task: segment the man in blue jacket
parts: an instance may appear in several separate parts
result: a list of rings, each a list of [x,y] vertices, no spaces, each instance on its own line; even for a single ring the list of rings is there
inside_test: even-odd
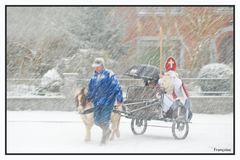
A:
[[[95,68],[95,69],[94,73],[88,84],[88,90],[87,99],[93,103],[94,120],[95,124],[100,127],[103,131],[102,140],[101,139],[101,144],[105,144],[111,133],[111,131],[109,128],[109,124],[114,104],[117,100],[117,105],[121,105],[123,101],[122,92],[120,85],[114,73],[110,70],[104,68],[104,59],[102,58],[96,58],[93,65],[91,66]]]

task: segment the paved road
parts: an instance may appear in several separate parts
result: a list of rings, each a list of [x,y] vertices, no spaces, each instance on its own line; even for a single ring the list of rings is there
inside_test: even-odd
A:
[[[190,153],[231,153],[233,150],[233,123],[233,114],[221,115],[217,115],[195,114],[190,125],[190,129],[188,137],[184,140],[175,140],[172,135],[170,128],[148,127],[146,133],[140,136],[134,136],[131,131],[130,126],[130,120],[123,118],[122,117],[120,126],[121,134],[120,138],[110,142],[105,146],[100,146],[99,143],[101,136],[101,131],[98,127],[94,126],[92,130],[92,141],[88,143],[83,142],[85,131],[84,126],[79,115],[75,112],[58,112],[36,111],[8,111],[7,116],[7,152],[10,153],[90,153],[104,152],[111,153]],[[150,124],[159,125],[170,126],[170,123],[164,123],[152,120]],[[220,151],[216,151],[216,149],[227,149],[228,151],[224,152]]]

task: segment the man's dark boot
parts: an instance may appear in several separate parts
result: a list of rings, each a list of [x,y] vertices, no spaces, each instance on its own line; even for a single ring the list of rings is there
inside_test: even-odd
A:
[[[103,131],[101,142],[101,144],[106,144],[106,142],[108,139],[111,133],[111,130],[107,127],[102,127]]]

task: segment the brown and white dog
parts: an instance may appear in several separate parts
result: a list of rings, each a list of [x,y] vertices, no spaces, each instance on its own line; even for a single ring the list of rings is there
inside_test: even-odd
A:
[[[93,112],[89,112],[92,108],[93,107],[91,102],[87,101],[86,97],[85,88],[82,88],[79,93],[76,94],[75,99],[76,105],[78,110],[81,115],[81,117],[86,128],[86,132],[85,141],[87,142],[91,140],[91,129],[93,126],[94,125]],[[121,115],[118,113],[112,112],[111,117],[111,128],[112,132],[110,138],[110,140],[113,140],[115,136],[116,135],[119,139],[120,135],[119,126]],[[115,107],[115,109],[121,111],[122,109],[122,105],[120,105]]]

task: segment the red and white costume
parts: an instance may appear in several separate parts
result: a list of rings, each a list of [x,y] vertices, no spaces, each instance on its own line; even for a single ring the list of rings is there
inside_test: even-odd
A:
[[[168,111],[174,102],[175,100],[180,99],[180,101],[184,104],[188,97],[188,94],[183,84],[181,79],[179,78],[177,73],[176,72],[176,62],[174,58],[173,57],[169,57],[166,62],[165,64],[165,68],[166,72],[163,77],[164,78],[159,79],[159,85],[165,88],[166,94],[164,95],[163,104],[163,111],[166,112]]]

